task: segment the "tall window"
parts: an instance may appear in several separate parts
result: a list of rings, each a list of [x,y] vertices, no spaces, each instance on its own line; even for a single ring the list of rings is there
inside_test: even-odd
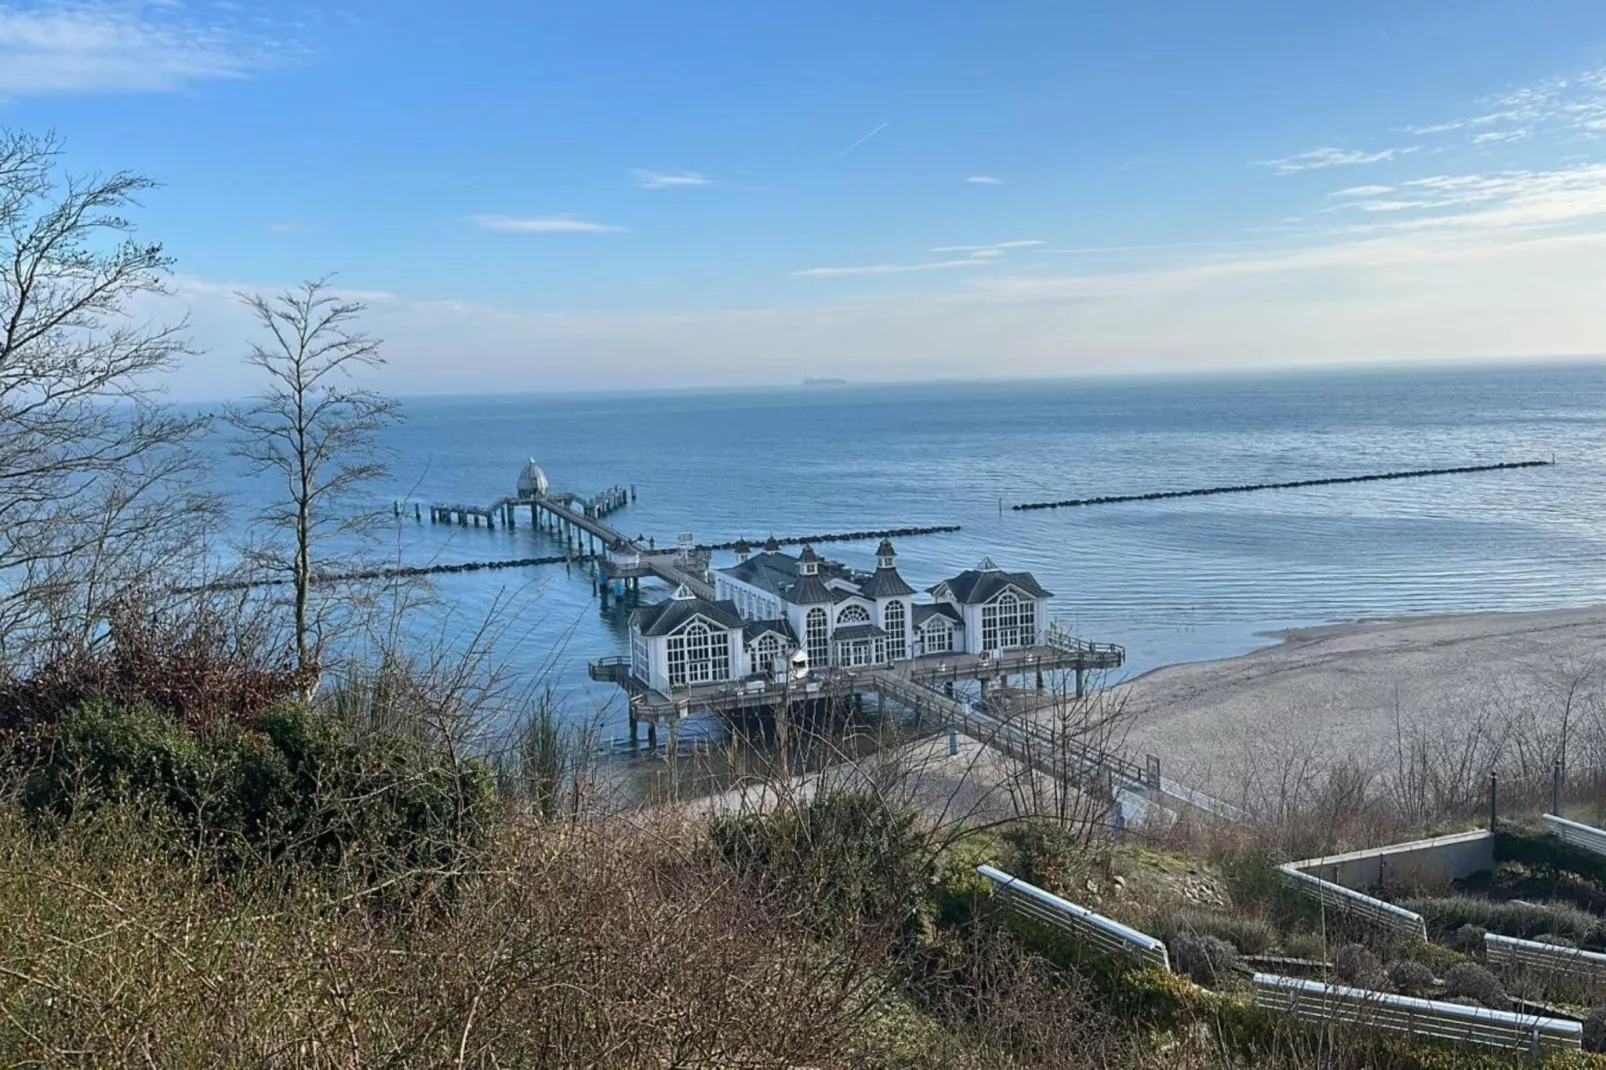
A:
[[[940,652],[946,652],[952,649],[952,628],[945,619],[938,617],[932,617],[924,627],[924,652],[928,654]]]
[[[1018,646],[1030,646],[1037,644],[1037,630],[1035,617],[1036,607],[1034,602],[1027,600],[1022,600],[1019,605],[1018,612]]]
[[[837,618],[837,626],[870,623],[870,615],[864,607],[856,605],[850,605],[841,610]]]
[[[632,675],[637,679],[643,681],[650,681],[650,667],[647,644],[645,639],[639,632],[632,632],[631,641],[631,648],[632,662],[631,667]]]
[[[728,637],[722,632],[715,632],[700,621],[696,621],[669,638],[667,645],[669,682],[672,687],[728,679],[730,674]]]
[[[998,650],[1032,645],[1036,640],[1035,605],[1023,600],[1012,591],[1006,591],[991,604],[982,607],[982,649],[987,650]]]
[[[822,608],[810,609],[805,619],[805,636],[807,653],[811,667],[822,668],[829,664],[828,619],[826,611]]]
[[[771,633],[765,635],[758,639],[753,648],[753,672],[772,678],[780,651],[780,643],[778,637]]]
[[[907,658],[906,635],[906,609],[901,601],[893,600],[887,604],[884,610],[884,627],[887,634],[886,641],[886,657],[893,660]]]

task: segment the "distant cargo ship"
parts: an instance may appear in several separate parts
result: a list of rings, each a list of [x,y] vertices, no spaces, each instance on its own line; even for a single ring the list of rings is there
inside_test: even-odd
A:
[[[807,378],[803,379],[803,385],[808,386],[821,386],[844,385],[849,381],[842,378]]]

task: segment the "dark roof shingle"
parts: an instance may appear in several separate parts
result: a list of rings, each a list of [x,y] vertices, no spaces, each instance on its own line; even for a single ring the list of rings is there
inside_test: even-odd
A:
[[[1033,598],[1049,598],[1053,595],[1043,588],[1029,572],[1011,573],[995,569],[971,569],[928,589],[933,594],[946,585],[954,600],[962,604],[979,604],[989,602],[1007,588],[1012,586]]]
[[[647,637],[661,637],[672,633],[695,617],[702,617],[725,629],[743,628],[743,621],[734,603],[728,600],[714,601],[694,597],[690,598],[673,598],[657,603],[637,608],[632,614],[631,625]]]

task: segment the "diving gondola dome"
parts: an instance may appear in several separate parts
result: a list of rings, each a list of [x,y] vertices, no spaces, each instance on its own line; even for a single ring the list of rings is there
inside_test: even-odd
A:
[[[532,457],[522,470],[517,481],[517,490],[519,498],[537,498],[546,496],[550,489],[550,483],[547,476]]]

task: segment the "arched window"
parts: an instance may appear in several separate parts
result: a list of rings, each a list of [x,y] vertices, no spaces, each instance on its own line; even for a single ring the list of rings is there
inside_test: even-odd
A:
[[[906,612],[904,603],[894,599],[885,606],[883,614],[883,626],[887,634],[886,641],[886,658],[893,660],[905,659],[908,655],[907,648]]]
[[[810,610],[805,619],[805,635],[807,654],[811,668],[825,668],[829,663],[828,618],[826,611],[822,608],[817,607]]]
[[[1032,645],[1036,641],[1035,607],[1031,602],[1023,600],[1013,591],[1005,591],[990,604],[982,607],[982,649],[992,651]]]
[[[780,642],[778,637],[771,632],[759,638],[753,646],[753,672],[768,677],[773,677],[780,652]]]
[[[947,620],[939,616],[932,616],[923,627],[923,649],[926,654],[951,651],[952,647],[952,628]]]
[[[669,684],[675,686],[730,679],[729,642],[725,632],[716,632],[700,621],[695,621],[668,639],[667,647]]]
[[[840,611],[837,618],[838,626],[869,623],[871,618],[868,612],[864,607],[856,605],[849,605]]]

